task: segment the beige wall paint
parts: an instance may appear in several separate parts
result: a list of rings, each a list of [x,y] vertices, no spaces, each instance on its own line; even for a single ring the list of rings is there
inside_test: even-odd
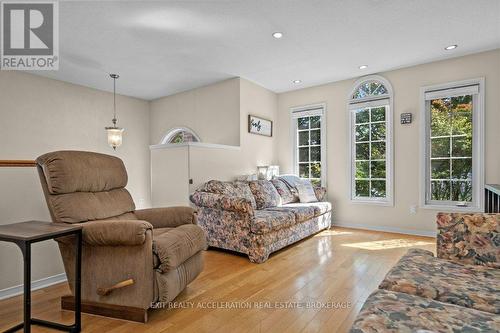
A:
[[[117,102],[119,125],[125,128],[123,145],[114,152],[107,144],[107,139],[104,127],[110,125],[112,116],[112,94],[21,72],[0,71],[0,159],[33,159],[42,154],[50,151],[66,149],[87,150],[116,155],[124,160],[129,176],[128,187],[138,207],[147,207],[151,205],[149,155],[149,106],[147,101],[118,95]],[[50,220],[35,168],[0,168],[0,224],[4,224],[33,219]],[[56,242],[49,241],[35,245],[33,252],[33,280],[55,275],[64,272]],[[22,258],[20,252],[14,245],[0,242],[0,290],[22,283]]]
[[[230,80],[232,85],[238,87],[237,96],[227,96],[227,85],[217,84],[200,89],[208,89],[216,99],[224,98],[239,101],[236,111],[238,119],[219,119],[226,126],[207,129],[201,137],[215,137],[217,133],[236,128],[239,136],[238,145],[233,145],[229,148],[189,146],[189,177],[180,181],[177,172],[173,172],[169,177],[165,177],[167,168],[180,169],[185,163],[185,157],[169,151],[181,148],[152,149],[152,188],[154,205],[162,205],[181,202],[190,203],[184,191],[180,191],[174,196],[168,193],[172,187],[183,187],[182,182],[187,182],[189,178],[193,179],[193,183],[190,187],[190,193],[205,182],[212,179],[225,180],[231,180],[239,176],[255,173],[257,165],[268,165],[277,163],[276,146],[276,133],[272,138],[248,133],[248,115],[251,114],[275,121],[277,114],[277,94],[246,80],[238,79]],[[188,117],[181,121],[177,118],[171,122],[172,117],[162,114],[175,112],[175,110],[160,108],[158,104],[152,108],[151,123],[155,128],[155,133],[152,133],[152,144],[157,144],[167,129],[176,126],[185,126],[195,129],[197,120],[195,116]],[[179,109],[185,108],[178,100],[178,95],[168,97],[162,98],[161,105],[172,105],[171,97],[175,100]],[[196,94],[185,92],[186,96],[196,99]],[[190,104],[194,103],[185,96],[185,103]],[[203,143],[221,143],[207,141]],[[235,109],[232,105],[230,110]]]
[[[170,129],[177,127],[188,127],[197,133],[202,141],[219,144],[234,145],[240,145],[239,127],[233,125],[239,122],[239,98],[240,82],[239,78],[234,78],[203,87],[165,97],[150,102],[151,124],[151,130],[150,139],[152,144],[159,144]]]
[[[349,127],[347,107],[347,97],[355,79],[342,81],[284,93],[278,95],[278,156],[283,172],[291,172],[293,160],[290,143],[290,124],[289,111],[291,107],[323,102],[327,103],[327,126],[328,196],[335,208],[335,221],[339,223],[377,228],[389,228],[394,230],[433,233],[435,229],[435,210],[418,209],[414,216],[409,213],[410,205],[419,204],[419,163],[420,87],[430,85],[480,77],[486,77],[485,107],[486,129],[485,166],[487,183],[500,183],[500,132],[498,128],[500,121],[500,49],[492,51],[386,72],[380,74],[391,82],[394,90],[394,168],[395,206],[389,207],[351,203],[349,199]],[[415,121],[410,125],[399,125],[399,115],[404,112],[412,112]]]
[[[226,149],[195,147],[191,147],[191,158],[190,163],[191,177],[194,183],[191,187],[191,192],[205,182],[211,179],[228,180],[232,180],[239,176],[253,174],[257,172],[256,167],[260,165],[268,165],[277,164],[276,143],[277,145],[276,134],[271,137],[269,137],[248,133],[248,116],[249,114],[275,121],[277,116],[277,95],[266,89],[245,79],[240,79],[240,115],[239,119],[240,139],[240,145],[239,149]]]
[[[278,158],[276,151],[278,142],[277,137],[281,130],[277,125],[277,119],[278,99],[275,93],[245,79],[241,79],[240,100],[240,125],[242,154],[244,169],[249,173],[256,173],[256,165],[269,165],[278,163]],[[248,133],[248,114],[264,118],[273,121],[273,136],[269,137]]]
[[[179,146],[168,149],[151,149],[152,201],[152,207],[163,207],[185,205],[189,205],[189,181],[189,146]]]

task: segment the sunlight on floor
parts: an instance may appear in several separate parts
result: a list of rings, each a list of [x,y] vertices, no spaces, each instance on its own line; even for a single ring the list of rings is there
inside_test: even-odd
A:
[[[317,253],[320,260],[319,264],[321,265],[322,264],[332,257],[332,250],[330,240],[331,239],[325,238],[319,240],[317,247]]]
[[[325,230],[315,235],[314,237],[332,236],[343,235],[350,235],[353,233],[351,232],[343,231],[329,230]]]
[[[391,239],[389,240],[373,241],[369,242],[351,243],[341,244],[341,246],[358,248],[368,250],[383,250],[388,249],[403,248],[417,246],[433,245],[435,242],[419,241],[403,239]]]

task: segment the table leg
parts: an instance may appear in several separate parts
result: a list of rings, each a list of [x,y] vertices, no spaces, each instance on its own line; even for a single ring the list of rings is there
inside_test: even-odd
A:
[[[24,333],[30,333],[31,329],[31,242],[26,242],[22,244],[21,249],[23,254],[24,266]]]
[[[75,273],[75,328],[75,332],[81,332],[81,272],[82,250],[82,232],[80,229],[76,234],[76,250]]]

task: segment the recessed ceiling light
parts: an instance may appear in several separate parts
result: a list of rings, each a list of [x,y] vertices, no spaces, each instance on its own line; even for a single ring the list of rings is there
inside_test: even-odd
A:
[[[299,80],[293,80],[293,83],[295,84],[299,84],[303,81]]]
[[[283,37],[283,33],[281,32],[274,32],[272,35],[274,38],[279,39]]]
[[[445,50],[452,50],[458,47],[458,45],[454,44],[455,45],[450,45],[446,47],[445,46]]]
[[[359,69],[364,69],[368,68],[368,65],[361,65],[360,64]]]

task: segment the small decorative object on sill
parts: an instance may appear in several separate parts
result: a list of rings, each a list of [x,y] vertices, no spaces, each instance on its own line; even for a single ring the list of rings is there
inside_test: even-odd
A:
[[[262,135],[272,137],[273,129],[273,122],[270,120],[265,119],[258,117],[250,115],[248,117],[248,131],[249,133]]]
[[[124,129],[117,126],[116,109],[116,81],[120,76],[116,74],[110,74],[110,76],[113,80],[113,107],[114,115],[112,120],[113,126],[109,127],[105,127],[106,131],[107,131],[108,143],[114,150],[122,144],[122,137]]]
[[[412,122],[412,113],[402,113],[400,117],[400,123],[403,124],[411,124]]]
[[[259,166],[257,167],[257,171],[258,179],[263,180],[270,180],[279,175],[279,166],[277,165],[273,165],[269,166]]]

